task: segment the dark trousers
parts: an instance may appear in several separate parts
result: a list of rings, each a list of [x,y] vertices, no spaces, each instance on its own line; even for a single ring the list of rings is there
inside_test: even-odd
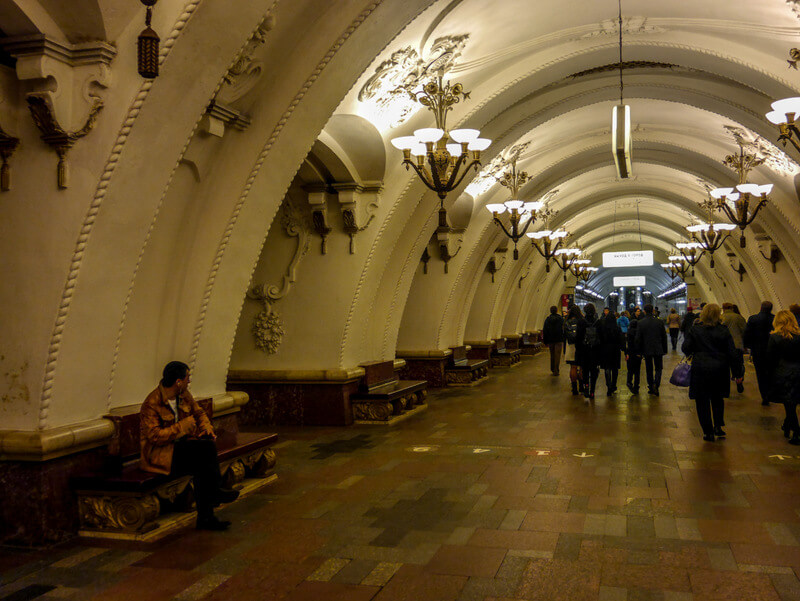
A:
[[[652,390],[659,390],[663,367],[663,357],[660,355],[646,355],[644,358],[648,388]]]
[[[769,395],[769,369],[765,354],[752,355],[758,386],[762,402],[768,401]]]
[[[642,357],[641,355],[629,355],[627,362],[627,386],[633,390],[638,390],[640,383],[640,377]]]
[[[680,331],[679,328],[670,328],[669,331],[670,339],[673,352],[677,347],[677,343]]]
[[[741,349],[735,349],[735,350],[741,364],[744,365],[743,358],[744,351]],[[733,370],[733,366],[731,366],[731,378],[734,379],[739,375],[743,378],[744,374],[743,370],[741,374],[736,374]]]
[[[715,427],[720,427],[724,426],[724,401],[722,397],[706,397],[695,398],[698,419],[704,434],[707,435],[712,435]]]
[[[783,425],[783,430],[791,430],[794,438],[800,437],[800,423],[798,422],[797,409],[796,403],[784,403],[785,411],[785,419]]]
[[[584,364],[581,368],[585,396],[593,395],[595,392],[596,383],[599,376],[599,366],[594,364]]]
[[[171,471],[171,475],[191,475],[193,479],[195,498],[198,514],[198,519],[207,519],[213,515],[213,510],[221,485],[221,477],[215,441],[210,439],[192,439],[184,438],[177,441],[174,448]]]
[[[558,375],[559,373],[559,366],[562,352],[563,344],[562,342],[549,344],[550,360],[550,369],[553,374]]]
[[[617,388],[618,373],[619,369],[613,368],[615,369],[604,369],[605,380],[608,391],[615,391]]]

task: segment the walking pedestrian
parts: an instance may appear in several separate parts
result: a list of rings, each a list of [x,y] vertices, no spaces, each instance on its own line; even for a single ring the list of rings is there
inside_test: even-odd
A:
[[[680,331],[685,336],[687,331],[693,323],[697,318],[697,314],[694,314],[693,307],[689,306],[681,324]]]
[[[581,380],[580,365],[577,354],[577,337],[579,324],[583,319],[583,315],[580,309],[577,305],[573,305],[569,308],[567,318],[564,323],[565,349],[565,361],[570,367],[570,371],[569,375],[572,389],[572,394],[576,397],[579,393],[579,387]]]
[[[745,319],[734,311],[734,304],[726,302],[722,306],[722,316],[721,321],[730,331],[738,354],[743,358],[744,351],[743,336],[746,325]],[[742,381],[740,381],[736,383],[738,393],[742,393],[744,389]],[[734,377],[732,373],[730,377]]]
[[[624,336],[613,313],[609,313],[603,318],[600,330],[601,338],[601,367],[604,371],[605,379],[607,390],[607,396],[611,396],[616,392],[617,388],[618,373],[620,368],[621,360],[621,353],[625,347]]]
[[[667,318],[667,326],[668,326],[672,350],[676,352],[678,337],[679,337],[681,321],[680,316],[675,308],[673,306]]]
[[[721,322],[721,308],[712,302],[705,306],[700,315],[686,334],[682,347],[683,354],[692,355],[692,365],[689,392],[689,397],[695,400],[698,419],[703,432],[703,440],[714,442],[715,437],[725,438],[726,434],[722,427],[724,423],[724,398],[730,397],[730,372],[740,379],[744,367],[740,356],[736,351],[731,333]]]
[[[550,356],[550,363],[551,375],[559,376],[559,367],[564,339],[564,320],[558,313],[558,308],[555,306],[550,306],[550,314],[545,320],[542,330],[542,342],[549,348]]]
[[[663,366],[663,355],[667,353],[667,339],[664,324],[653,315],[653,308],[652,304],[646,304],[644,308],[645,316],[637,323],[636,343],[644,359],[648,388],[648,393],[654,396],[659,396],[659,390]]]
[[[626,357],[627,379],[627,386],[633,394],[638,394],[640,385],[641,366],[642,358],[641,351],[636,343],[636,333],[638,322],[641,318],[643,314],[640,308],[636,308],[631,316],[626,337]]]
[[[601,343],[600,322],[593,304],[588,302],[584,307],[584,320],[578,323],[577,342],[577,355],[580,363],[583,381],[584,395],[587,401],[594,400],[596,382],[598,378],[601,355]]]
[[[617,322],[623,334],[626,335],[628,330],[629,323],[630,323],[630,313],[626,310],[617,318]]]
[[[797,404],[800,399],[800,328],[792,312],[788,310],[782,310],[777,313],[773,322],[773,330],[768,340],[766,361],[770,371],[770,401],[784,404],[786,416],[782,427],[784,434],[791,444],[800,446],[800,427],[797,414]]]
[[[743,346],[749,349],[755,369],[758,386],[763,405],[769,405],[769,368],[766,358],[767,345],[772,328],[774,316],[772,312],[773,304],[769,301],[762,301],[760,312],[748,319],[743,335]]]

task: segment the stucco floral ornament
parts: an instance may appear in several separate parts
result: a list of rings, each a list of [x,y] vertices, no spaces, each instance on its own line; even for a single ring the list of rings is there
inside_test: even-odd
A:
[[[272,307],[269,298],[260,298],[264,304],[264,309],[255,316],[252,327],[256,347],[267,354],[275,354],[282,342],[284,332],[282,320],[280,316]],[[251,289],[251,293],[258,292]]]

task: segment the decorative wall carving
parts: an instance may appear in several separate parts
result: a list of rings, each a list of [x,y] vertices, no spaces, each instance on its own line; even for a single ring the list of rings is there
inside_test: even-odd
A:
[[[465,192],[476,198],[485,193],[497,183],[497,177],[505,167],[507,163],[513,159],[518,159],[529,147],[531,143],[529,140],[512,146],[505,152],[499,154],[483,168],[466,188]]]
[[[0,191],[6,191],[10,190],[10,167],[9,162],[10,158],[19,144],[19,139],[6,133],[0,127]]]
[[[622,31],[624,35],[650,34],[667,32],[665,28],[649,24],[647,17],[641,16],[622,17]],[[585,39],[600,36],[619,36],[619,23],[618,19],[606,19],[596,25],[596,30],[582,36],[581,39]]]
[[[786,3],[797,18],[800,19],[800,0],[785,0]]]
[[[382,185],[378,183],[361,185],[353,182],[347,183],[336,183],[331,186],[337,191],[344,225],[344,231],[350,236],[350,245],[349,250],[350,254],[355,254],[355,235],[368,227],[374,218],[378,205],[378,200]]]
[[[217,99],[223,103],[231,103],[239,99],[252,89],[260,78],[263,70],[263,63],[255,57],[255,53],[266,41],[267,33],[275,27],[275,17],[271,14],[267,14],[244,46],[224,77],[224,83],[217,95]]]
[[[391,53],[389,58],[376,67],[375,72],[362,87],[358,95],[358,100],[366,105],[367,117],[372,121],[387,122],[392,127],[398,126],[410,117],[420,106],[409,94],[435,78],[440,73],[446,73],[451,69],[465,47],[469,34],[443,36],[436,39],[427,55],[423,58],[411,45]]]
[[[759,135],[739,126],[731,125],[725,125],[724,127],[733,138],[736,143],[741,145],[745,151],[763,159],[765,164],[773,171],[779,174],[794,176],[800,173],[800,166],[785,153],[768,140]]]
[[[62,189],[68,187],[68,175],[66,154],[76,141],[91,131],[103,106],[101,95],[110,83],[110,64],[116,54],[116,48],[103,42],[92,42],[80,44],[70,44],[62,43],[41,34],[4,39],[2,45],[4,50],[16,59],[16,73],[19,80],[31,83],[33,88],[26,98],[34,121],[41,133],[42,139],[55,150],[58,156],[58,187]]]
[[[307,252],[309,239],[309,229],[307,225],[307,219],[303,212],[292,199],[291,194],[287,194],[281,207],[280,223],[287,236],[297,238],[297,245],[293,256],[283,277],[280,285],[256,284],[252,285],[246,294],[248,298],[262,302],[265,308],[255,316],[251,330],[254,336],[256,346],[261,350],[269,354],[276,353],[282,341],[284,334],[283,325],[280,315],[273,309],[273,304],[287,295],[297,278],[297,268],[300,262]]]

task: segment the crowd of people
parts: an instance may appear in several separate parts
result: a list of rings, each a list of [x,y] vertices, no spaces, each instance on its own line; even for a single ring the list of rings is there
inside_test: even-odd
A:
[[[791,444],[800,445],[800,429],[796,409],[800,394],[800,304],[774,314],[772,302],[764,301],[758,313],[745,320],[735,303],[702,303],[698,314],[690,307],[682,317],[673,307],[663,320],[651,303],[615,314],[608,306],[599,315],[594,304],[572,305],[563,317],[554,305],[542,328],[543,343],[549,348],[551,374],[559,376],[562,357],[570,367],[569,375],[573,396],[583,396],[585,404],[593,402],[600,370],[604,373],[607,396],[612,397],[617,391],[618,377],[624,355],[627,371],[626,385],[633,395],[639,395],[642,362],[644,363],[648,396],[658,397],[662,380],[663,360],[670,346],[677,353],[679,339],[682,335],[681,352],[692,360],[688,397],[694,400],[704,440],[711,442],[724,437],[724,399],[731,395],[731,382],[735,382],[738,393],[744,392],[745,350],[749,350],[762,405],[781,402],[786,410],[782,431]]]

